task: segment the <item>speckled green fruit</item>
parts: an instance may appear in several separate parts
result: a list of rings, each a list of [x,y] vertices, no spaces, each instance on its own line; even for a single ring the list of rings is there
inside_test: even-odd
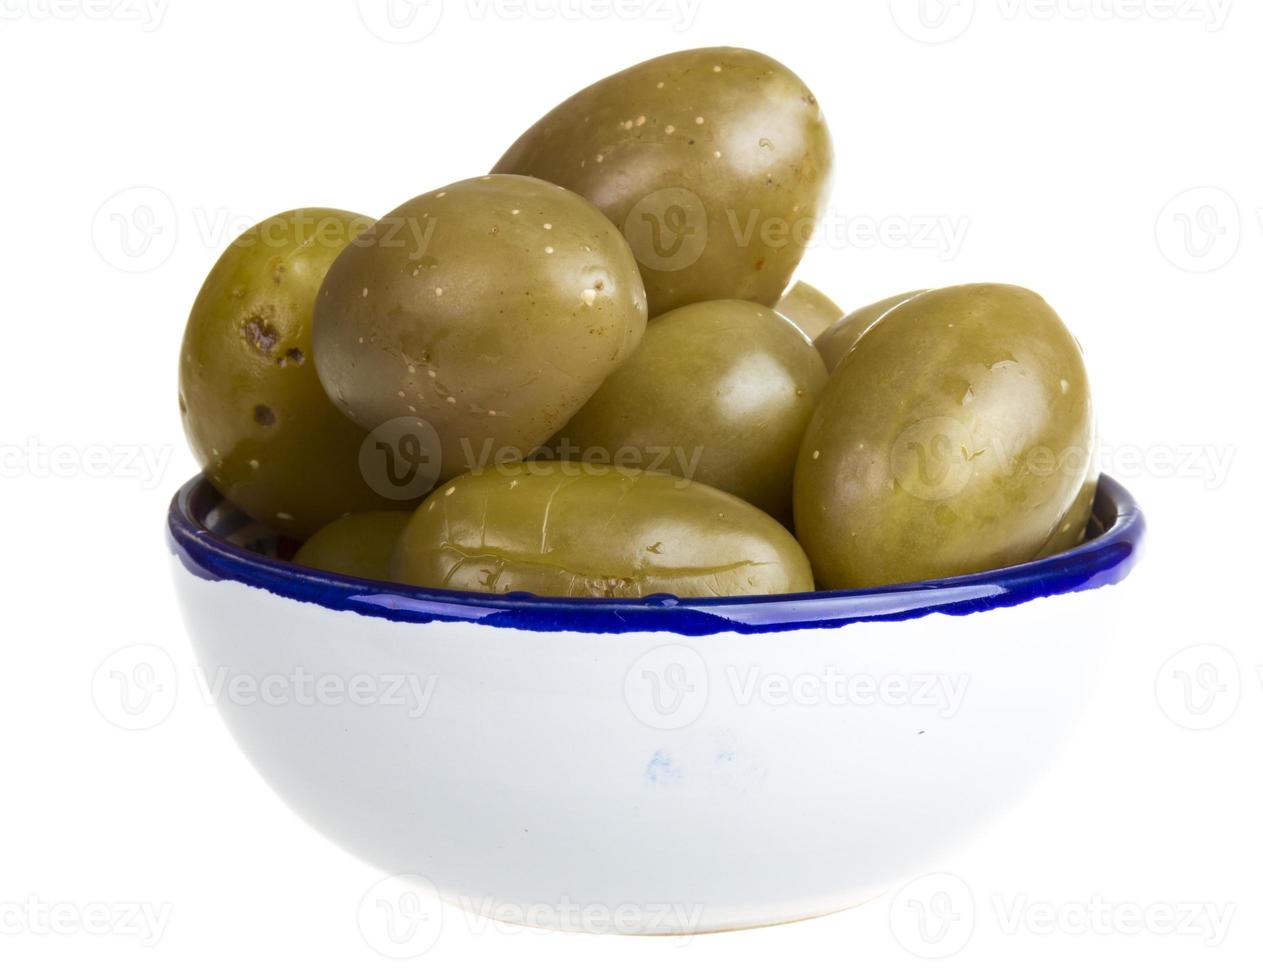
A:
[[[614,227],[597,209],[573,193],[529,177],[490,176],[459,182],[414,198],[380,220],[332,265],[315,306],[314,338],[316,367],[330,397],[349,417],[370,428],[399,417],[423,417],[437,432],[443,478],[500,460],[524,457],[558,430],[638,344],[647,321],[644,291],[631,251]]]
[[[811,284],[800,280],[792,285],[777,302],[774,309],[800,329],[809,339],[814,340],[844,316],[843,311],[833,300]]]
[[[554,596],[632,598],[661,592],[691,597],[809,591],[813,587],[809,564],[798,543],[779,523],[752,506],[719,490],[664,474],[592,465],[532,461],[464,475],[437,489],[412,517],[396,548],[391,572],[397,580],[422,586],[500,593],[521,591]]]
[[[641,265],[652,317],[681,305],[718,298],[740,298],[772,306],[783,292],[801,258],[827,194],[834,159],[830,135],[816,99],[801,80],[781,64],[755,51],[724,47],[682,51],[644,62],[593,84],[557,106],[523,134],[493,168],[494,172],[532,175],[572,189],[597,205],[625,233]]]
[[[815,338],[815,345],[825,363],[827,369],[831,373],[855,345],[859,338],[877,322],[901,304],[927,291],[916,290],[883,299],[860,308],[838,319],[823,332]]]
[[[1015,286],[983,284],[933,290],[907,301],[867,331],[831,376],[805,435],[795,474],[794,510],[797,533],[811,559],[817,582],[826,589],[874,586],[968,573],[1032,560],[1060,531],[1089,474],[1094,438],[1092,403],[1080,348],[1055,312],[1034,292]]]
[[[372,511],[346,515],[323,527],[305,542],[293,558],[294,563],[317,569],[369,579],[388,580],[390,576],[390,561],[395,546],[412,513],[405,511]]]
[[[1060,554],[1083,543],[1089,530],[1099,482],[1099,453],[1094,451],[1087,468],[1083,486],[1057,529],[1040,550],[1035,557],[1042,558]]]
[[[661,469],[730,492],[786,522],[790,519],[792,475],[800,441],[827,377],[823,363],[809,341],[788,320],[764,306],[740,300],[719,300],[683,306],[651,321],[639,349],[605,383],[562,432],[554,445],[587,461],[598,451],[602,461],[639,468]]]
[[[295,537],[303,537],[346,512],[393,506],[370,489],[359,470],[358,455],[365,432],[342,415],[329,401],[317,377],[312,358],[311,323],[313,303],[327,269],[358,232],[370,226],[372,219],[345,211],[313,208],[284,212],[247,231],[227,248],[208,276],[194,304],[184,334],[179,370],[180,410],[190,447],[211,481],[227,499],[254,518]]]

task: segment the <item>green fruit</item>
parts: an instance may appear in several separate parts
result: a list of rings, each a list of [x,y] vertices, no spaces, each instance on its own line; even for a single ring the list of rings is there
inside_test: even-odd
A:
[[[461,476],[440,488],[418,509],[399,540],[392,565],[394,579],[422,586],[499,593],[521,591],[550,596],[633,598],[661,592],[690,597],[797,592],[813,588],[809,565],[800,547],[781,525],[757,509],[721,491],[664,474],[576,463],[530,461]]]
[[[372,511],[346,515],[320,529],[294,555],[293,562],[304,566],[367,579],[388,580],[390,576],[390,560],[395,545],[412,514],[405,511]]]
[[[390,506],[367,485],[358,467],[358,454],[366,432],[344,417],[329,401],[316,374],[312,356],[311,321],[313,301],[328,268],[358,232],[372,224],[371,218],[343,211],[314,208],[283,212],[244,233],[225,250],[205,281],[190,313],[180,357],[179,398],[181,415],[190,446],[211,481],[228,500],[254,518],[299,538],[347,512]]]
[[[929,291],[904,303],[868,330],[831,376],[805,435],[795,474],[794,511],[797,532],[823,589],[875,586],[975,572],[1031,560],[1060,531],[1087,478],[1094,440],[1092,402],[1080,348],[1054,311],[1037,294],[1013,285],[967,285]]]
[[[925,289],[907,292],[872,303],[840,318],[815,338],[815,345],[825,363],[827,370],[831,373],[849,352],[864,333],[899,305],[927,291]]]
[[[625,234],[640,262],[652,317],[688,303],[721,298],[740,298],[772,306],[779,298],[801,258],[827,194],[834,159],[829,133],[816,99],[800,79],[781,64],[757,52],[735,48],[708,48],[678,52],[642,63],[590,85],[553,109],[520,137],[493,168],[493,172],[528,174],[574,190],[598,206]]]
[[[581,459],[639,468],[662,469],[736,495],[786,522],[790,519],[792,475],[801,438],[828,375],[817,352],[794,325],[768,308],[741,300],[718,300],[681,307],[652,320],[634,355],[610,377],[553,442],[562,453],[577,451]]]
[[[800,280],[788,289],[777,302],[774,309],[793,323],[810,339],[814,340],[844,316],[842,309],[822,292],[810,284]]]
[[[443,477],[531,452],[558,430],[638,344],[646,322],[644,290],[632,254],[614,226],[591,205],[573,193],[525,176],[489,176],[456,183],[410,200],[372,226],[331,268],[315,305],[315,364],[327,392],[349,417],[370,428],[401,417],[423,418],[436,432]]]
[[[1086,478],[1077,496],[1056,530],[1036,555],[1036,558],[1050,557],[1071,549],[1083,543],[1089,529],[1100,477],[1098,453],[1094,451],[1086,472]]]

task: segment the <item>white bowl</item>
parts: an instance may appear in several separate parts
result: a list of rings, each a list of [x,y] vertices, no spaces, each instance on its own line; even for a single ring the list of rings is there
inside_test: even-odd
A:
[[[1124,488],[1106,477],[1097,496],[1095,538],[1064,555],[994,572],[878,590],[734,599],[561,600],[425,590],[315,572],[258,553],[274,545],[198,479],[183,488],[172,503],[168,525],[180,601],[202,667],[232,733],[266,779],[297,813],[343,847],[392,873],[423,875],[445,899],[510,920],[574,929],[685,933],[763,925],[818,915],[857,904],[932,863],[1015,799],[1053,756],[1084,701],[1119,607],[1117,588],[1136,560],[1144,520]]]

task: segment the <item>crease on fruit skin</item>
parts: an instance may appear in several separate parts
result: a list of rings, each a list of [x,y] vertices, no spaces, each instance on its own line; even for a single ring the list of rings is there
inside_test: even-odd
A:
[[[742,560],[714,566],[676,566],[669,568],[654,568],[651,574],[630,576],[613,573],[588,572],[532,560],[527,557],[491,548],[466,549],[449,541],[415,554],[415,558],[442,556],[438,564],[446,566],[441,587],[449,589],[451,580],[468,564],[487,563],[496,566],[488,581],[483,583],[491,591],[501,576],[516,569],[542,569],[551,578],[570,576],[570,585],[566,593],[570,596],[614,597],[639,597],[664,590],[655,586],[646,590],[646,582],[697,582],[700,586],[708,579],[717,580],[722,576],[736,573],[740,570],[780,566],[780,562],[768,561]],[[623,584],[626,588],[594,588],[601,584]],[[716,590],[712,584],[709,589],[713,595],[726,595],[732,593]],[[584,583],[577,589],[576,583]]]

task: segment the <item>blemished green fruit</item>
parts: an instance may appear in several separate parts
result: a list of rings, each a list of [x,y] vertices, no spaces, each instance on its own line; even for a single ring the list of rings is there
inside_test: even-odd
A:
[[[824,589],[860,588],[944,577],[1008,566],[1035,558],[1054,537],[1078,533],[1078,526],[1063,531],[1064,524],[1086,522],[1086,513],[1071,513],[1093,468],[1094,426],[1091,396],[1080,347],[1057,315],[1035,292],[1015,286],[983,284],[932,290],[905,302],[867,331],[831,375],[804,438],[795,472],[794,511],[796,532],[812,562],[817,583]]]
[[[530,461],[461,476],[436,490],[417,510],[397,544],[391,571],[396,580],[421,586],[492,593],[527,592],[547,596],[635,598],[661,592],[690,597],[800,592],[812,590],[810,566],[800,546],[783,526],[760,510],[724,492],[667,474],[586,464]]]
[[[311,321],[314,300],[328,269],[358,233],[372,224],[372,219],[346,211],[310,207],[277,214],[242,234],[224,251],[203,284],[190,313],[180,354],[179,403],[185,431],[194,455],[213,485],[231,502],[253,518],[299,539],[347,512],[401,505],[379,497],[361,474],[357,458],[366,433],[331,404],[317,376],[312,355]]]
[[[789,69],[761,53],[740,48],[720,47],[681,51],[646,61],[592,84],[561,103],[528,129],[497,162],[492,172],[531,175],[571,189],[597,205],[630,241],[644,278],[651,317],[689,303],[734,297],[773,306],[782,294],[804,252],[826,199],[833,166],[833,148],[827,124],[812,92]]]
[[[424,419],[436,432],[443,478],[496,461],[525,457],[563,426],[638,345],[646,323],[645,293],[630,247],[600,211],[574,193],[533,178],[501,174],[465,180],[411,199],[375,224],[330,267],[315,306],[315,364],[330,399],[350,418],[370,429],[399,417]]]

